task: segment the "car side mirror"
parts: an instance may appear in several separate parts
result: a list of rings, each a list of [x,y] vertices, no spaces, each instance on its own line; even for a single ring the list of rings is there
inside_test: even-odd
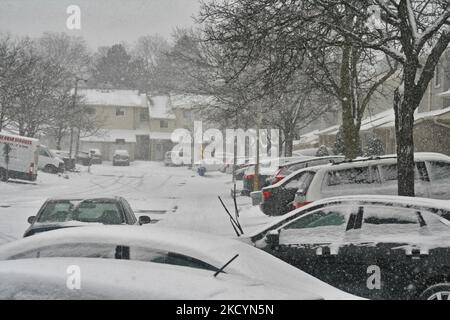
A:
[[[296,191],[296,195],[305,195],[305,190],[303,189],[299,189]]]
[[[277,230],[272,230],[267,233],[265,237],[265,241],[268,245],[272,247],[280,245],[279,244],[279,236],[280,238],[279,231]]]
[[[29,224],[33,224],[35,221],[36,217],[34,216],[29,216],[27,220]]]
[[[151,218],[147,216],[139,216],[139,219],[138,220],[140,225],[148,224],[151,223]]]

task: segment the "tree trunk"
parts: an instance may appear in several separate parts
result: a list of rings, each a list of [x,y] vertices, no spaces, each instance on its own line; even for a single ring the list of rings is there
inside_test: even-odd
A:
[[[415,177],[414,144],[413,134],[414,126],[414,112],[418,104],[414,100],[411,93],[405,94],[403,98],[401,98],[397,89],[395,96],[394,108],[396,117],[395,124],[397,144],[398,179],[398,195],[415,197],[415,189],[414,182]]]
[[[291,130],[285,132],[285,149],[284,156],[286,157],[290,157],[292,156],[293,148],[293,139],[294,141],[293,135]]]
[[[341,90],[340,94],[342,111],[342,125],[343,131],[342,131],[344,146],[344,155],[349,159],[354,159],[360,155],[360,147],[359,126],[355,122],[355,117],[353,108],[352,87],[352,75],[351,68],[352,48],[349,44],[343,47],[343,53],[340,74],[340,84]]]

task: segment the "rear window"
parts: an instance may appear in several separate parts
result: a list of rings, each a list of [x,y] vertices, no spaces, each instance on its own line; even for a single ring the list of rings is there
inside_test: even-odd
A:
[[[52,201],[47,204],[38,218],[38,222],[44,223],[46,222],[53,223],[73,221],[90,222],[108,224],[120,224],[124,222],[123,216],[121,211],[116,202],[100,200],[90,200],[88,201]]]

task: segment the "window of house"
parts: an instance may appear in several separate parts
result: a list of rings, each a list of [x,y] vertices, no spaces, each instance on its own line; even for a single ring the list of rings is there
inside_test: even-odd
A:
[[[121,144],[121,145],[125,144],[125,139],[116,139],[116,144]]]
[[[116,111],[116,116],[124,116],[125,112],[122,108],[117,108]]]
[[[166,120],[160,120],[160,128],[168,128],[168,121]]]
[[[148,121],[149,119],[149,113],[148,109],[142,109],[140,112],[140,120],[143,121]]]

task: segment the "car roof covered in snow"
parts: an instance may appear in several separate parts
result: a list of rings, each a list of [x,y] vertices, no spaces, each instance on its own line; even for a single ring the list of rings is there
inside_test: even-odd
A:
[[[339,204],[358,204],[369,203],[384,204],[387,206],[421,208],[432,211],[446,211],[450,212],[450,200],[442,200],[414,197],[391,196],[385,195],[353,195],[349,196],[340,196],[327,198],[315,201],[303,207],[294,210],[282,216],[275,218],[267,225],[253,232],[249,235],[246,235],[250,238],[255,236],[269,229],[273,226],[298,215],[299,213],[314,210],[314,208],[319,208],[326,205]]]
[[[186,230],[166,228],[150,225],[148,226],[90,226],[75,228],[60,229],[39,234],[3,245],[0,249],[0,259],[6,259],[19,253],[46,246],[67,243],[102,243],[149,248],[166,252],[172,252],[192,257],[205,262],[217,268],[221,267],[238,253],[239,257],[226,267],[225,272],[241,275],[250,276],[254,279],[281,284],[317,294],[326,298],[341,299],[353,299],[354,297],[332,287],[288,264],[248,244],[237,240]]]
[[[129,155],[129,154],[128,150],[116,150],[115,149],[114,154],[123,155]]]
[[[147,299],[151,300],[182,299],[307,299],[320,299],[320,296],[301,291],[295,291],[275,285],[252,281],[243,277],[238,277],[222,273],[215,278],[212,271],[203,270],[158,263],[110,259],[82,258],[41,258],[35,259],[0,261],[0,299],[123,299]],[[67,286],[68,272],[76,272],[75,266],[81,271],[81,290],[69,290]]]
[[[83,201],[102,200],[115,201],[119,201],[123,198],[122,197],[116,196],[92,196],[88,197],[79,197],[81,198],[73,197],[52,197],[47,199],[46,201]]]

